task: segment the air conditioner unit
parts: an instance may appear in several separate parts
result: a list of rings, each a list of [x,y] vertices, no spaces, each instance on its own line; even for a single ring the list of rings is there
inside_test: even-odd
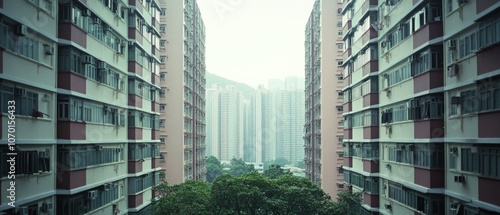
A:
[[[54,47],[46,44],[45,46],[44,44],[44,51],[46,55],[54,55],[54,51],[55,53]]]
[[[447,77],[448,77],[452,78],[450,77],[458,76],[459,72],[459,64],[454,64],[447,67]]]
[[[387,46],[387,42],[386,41],[382,41],[381,43],[381,47],[384,48]]]
[[[41,210],[44,212],[48,212],[53,210],[53,203],[51,202],[47,202],[49,203],[42,203]]]
[[[87,17],[91,16],[91,12],[90,9],[85,9],[84,11],[83,9],[83,14],[82,15]]]
[[[95,64],[95,60],[94,57],[93,57],[90,55],[83,55],[81,58],[83,64]]]
[[[392,205],[388,204],[385,204],[385,209],[390,210],[392,210]]]
[[[39,157],[42,158],[49,158],[50,156],[50,152],[48,151],[39,151]]]
[[[92,20],[94,24],[99,25],[101,24],[101,20],[99,18],[95,17],[93,17]]]
[[[451,147],[450,149],[450,153],[455,154],[459,153],[458,152],[458,147]]]
[[[446,45],[449,50],[455,49],[456,47],[456,41],[452,39],[453,40],[448,40],[446,44],[448,45]]]
[[[92,200],[97,198],[97,191],[95,190],[91,191],[90,190],[87,194],[87,198]]]
[[[15,88],[15,95],[18,96],[25,96],[27,95],[26,90],[27,89],[21,88]]]
[[[15,31],[17,35],[22,36],[26,36],[28,33],[28,29],[26,25],[20,24],[16,26],[16,31]]]
[[[461,175],[462,176],[454,176],[454,181],[458,183],[465,183],[465,176]]]
[[[453,104],[458,104],[456,105],[460,104],[460,97],[458,96],[453,96],[449,99],[451,100],[450,103]]]

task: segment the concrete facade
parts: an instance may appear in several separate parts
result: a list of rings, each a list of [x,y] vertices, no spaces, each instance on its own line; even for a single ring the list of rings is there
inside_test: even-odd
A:
[[[305,30],[305,55],[306,59],[305,72],[305,121],[304,132],[306,175],[313,183],[321,187],[335,199],[342,188],[343,175],[338,171],[343,163],[341,155],[343,151],[342,141],[343,137],[343,127],[338,125],[342,118],[342,98],[338,92],[342,91],[343,83],[338,77],[342,75],[342,52],[336,44],[342,43],[342,30],[338,23],[341,19],[341,1],[335,1],[317,0],[314,5]]]
[[[161,52],[162,64],[160,70],[164,75],[165,81],[160,84],[165,93],[162,100],[165,104],[165,114],[161,115],[165,122],[160,135],[166,139],[162,151],[165,155],[166,181],[170,184],[178,184],[188,180],[205,180],[206,171],[205,166],[206,159],[205,132],[205,86],[206,82],[205,73],[205,28],[200,11],[195,0],[177,1],[164,1],[160,2],[165,11],[165,19],[160,20],[161,26],[165,32],[162,37],[165,41],[165,50]]]

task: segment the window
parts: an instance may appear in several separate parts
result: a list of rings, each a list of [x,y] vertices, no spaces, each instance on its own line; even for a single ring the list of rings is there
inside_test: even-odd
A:
[[[387,73],[387,75],[383,76],[387,79],[388,83],[388,86],[393,86],[398,83],[402,82],[411,78],[412,77],[411,75],[410,64],[408,63],[399,68],[394,71]]]
[[[453,0],[447,0],[447,4],[446,2],[447,6],[447,13],[451,13],[453,10]]]
[[[161,33],[165,33],[166,31],[166,25],[165,24],[161,24],[160,27],[160,31]]]
[[[388,186],[388,197],[392,199],[410,207],[419,211],[421,211],[425,214],[444,214],[444,197],[439,195],[427,194],[422,193],[403,186],[400,184],[389,181]]]
[[[144,159],[151,158],[153,154],[152,155],[153,151],[152,149],[153,145],[151,144],[129,144],[128,150],[128,160],[131,161],[138,161],[142,159]]]
[[[362,146],[362,158],[369,159],[373,159],[378,160],[379,158],[379,144],[377,143],[363,143]]]
[[[51,0],[44,0],[45,9],[46,9],[49,14],[52,14],[53,6],[53,4]]]
[[[39,60],[39,48],[40,44],[37,39],[35,39],[30,36],[18,36],[16,35],[13,27],[9,26],[4,23],[0,23],[0,46],[10,51],[21,55],[28,58],[35,60]]]
[[[79,145],[75,146],[65,146],[58,150],[58,155],[57,157],[59,165],[64,169],[71,170],[85,168],[91,166],[107,164],[123,161],[124,160],[123,153],[123,149],[119,147],[104,148],[98,145]]]
[[[343,31],[342,30],[338,30],[338,35],[341,36],[343,35]]]
[[[481,160],[481,174],[485,176],[497,178],[500,178],[500,148],[484,148],[480,150],[481,154],[480,153]]]
[[[14,100],[16,104],[15,114],[17,115],[32,116],[35,110],[38,111],[38,93],[35,93],[24,88],[16,88],[9,86],[2,86],[2,93],[3,99],[2,110],[3,114],[8,112],[8,102],[6,101]]]
[[[364,191],[369,193],[372,194],[377,194],[379,193],[379,189],[378,178],[372,177],[365,177],[364,186]]]
[[[161,16],[165,16],[166,14],[166,8],[161,8],[160,14]]]
[[[480,111],[486,111],[491,110],[500,109],[500,78],[495,78],[494,80],[486,81],[488,82],[478,83],[479,91]]]
[[[430,95],[432,96],[427,96],[413,99],[409,102],[411,106],[409,108],[409,119],[417,120],[424,119],[431,119],[442,118],[444,115],[444,99],[443,95]]]
[[[464,114],[476,112],[478,111],[478,102],[476,96],[476,91],[474,90],[469,90],[471,91],[466,91],[461,93],[461,106],[460,104],[461,109],[461,113]]]
[[[97,189],[90,190],[69,196],[64,196],[58,197],[57,201],[60,201],[63,206],[57,207],[57,214],[83,214],[91,212],[118,199],[120,197],[119,190],[123,185],[116,182],[108,183],[98,187]],[[95,196],[91,198],[87,196]]]
[[[18,149],[17,153],[16,162],[16,176],[24,174],[31,174],[45,172],[51,172],[50,155],[50,151],[46,151],[26,150]],[[8,151],[6,147],[2,147],[0,150],[1,154],[0,153],[0,158],[5,161],[9,160],[11,158],[7,154]],[[0,165],[0,177],[7,177],[9,170],[9,165]]]
[[[129,194],[135,194],[143,191],[153,186],[153,175],[149,173],[141,176],[129,178],[129,183],[128,181],[129,187]]]
[[[461,171],[477,173],[479,173],[479,155],[477,152],[477,147],[474,152],[473,152],[471,148],[462,148],[460,157],[461,159]]]

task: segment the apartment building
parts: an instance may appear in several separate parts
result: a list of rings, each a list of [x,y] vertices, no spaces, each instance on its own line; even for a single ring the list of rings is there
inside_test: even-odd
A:
[[[363,192],[363,199],[361,211],[365,214],[378,214],[379,202],[379,126],[378,119],[379,112],[378,73],[379,69],[378,48],[378,31],[372,27],[378,23],[378,4],[377,0],[351,1],[343,1],[342,11],[342,21],[338,23],[343,27],[344,50],[343,54],[344,82],[345,87],[343,91],[344,101],[343,109],[344,113],[344,162],[343,169],[344,179],[352,192]]]
[[[349,100],[344,107],[350,111],[346,116],[346,145],[345,180],[353,191],[363,191],[362,214],[498,214],[500,203],[495,196],[499,182],[499,135],[496,129],[500,97],[498,76],[500,65],[495,58],[499,53],[498,44],[500,40],[500,20],[498,15],[500,1],[466,1],[462,0],[426,1],[379,0],[375,1],[346,1],[343,12],[348,19],[348,5],[369,4],[368,11],[370,35],[367,39],[377,44],[378,51],[371,53],[370,61],[378,59],[378,71],[373,65],[368,71],[370,83],[366,89],[363,81],[356,90],[356,81],[367,73],[356,74],[356,60],[352,73],[350,67],[351,61],[346,62],[346,84],[353,87],[344,91]],[[352,26],[361,27],[367,22],[356,21],[356,8],[351,19]],[[378,165],[369,165],[370,156],[378,157]],[[356,126],[362,125],[364,133],[356,134]],[[356,104],[356,97],[363,97],[363,106]],[[367,102],[375,107],[378,101],[378,113],[368,106]],[[363,158],[363,166],[356,164],[358,157]],[[377,129],[373,132],[367,131],[367,125]],[[355,43],[352,43],[352,53],[357,53]],[[359,148],[354,142],[362,137]],[[360,109],[364,112],[358,117],[355,112]],[[343,27],[351,28],[348,20]],[[373,99],[367,99],[368,95],[376,95]],[[369,150],[365,150],[366,143],[370,143]],[[351,42],[346,39],[348,51]],[[378,154],[368,154],[368,160],[364,155],[369,152]],[[378,182],[373,180],[378,175]],[[358,52],[358,58],[363,54]],[[377,15],[372,17],[376,10]]]
[[[500,54],[500,1],[455,1],[443,0],[443,27],[444,95],[445,106],[444,117],[444,147],[445,173],[443,178],[445,190],[445,208],[446,214],[455,214],[462,211],[466,214],[499,214],[500,208],[500,200],[498,196],[500,189],[500,133],[498,128],[500,117],[500,64],[497,59]]]
[[[101,0],[90,3],[86,1],[27,1],[1,1],[0,6],[0,77],[2,88],[2,127],[6,129],[9,119],[7,101],[14,100],[16,104],[16,149],[17,153],[16,176],[16,208],[10,208],[5,192],[11,181],[6,177],[7,166],[2,163],[1,200],[0,213],[15,214],[151,214],[151,200],[156,197],[151,188],[160,183],[161,175],[159,147],[159,57],[158,53],[160,8],[156,1],[137,1],[129,2]],[[2,143],[7,143],[8,129],[2,132]],[[2,148],[2,159],[6,160],[6,148]]]
[[[165,106],[165,112],[162,116],[163,126],[161,131],[165,146],[162,152],[166,154],[165,158],[166,180],[169,184],[178,184],[188,180],[205,180],[206,171],[205,166],[206,161],[205,126],[205,88],[206,82],[205,73],[205,27],[196,0],[174,1],[161,0],[160,4],[165,18],[161,20],[161,29],[164,33],[163,38],[165,46],[165,50],[161,52],[160,59],[162,63],[160,70],[165,78],[161,85],[163,92],[162,102]]]
[[[343,175],[340,171],[343,161],[342,153],[343,129],[340,122],[343,121],[342,111],[343,100],[342,96],[343,82],[342,77],[343,70],[341,66],[343,62],[341,48],[343,32],[339,24],[342,20],[341,12],[342,6],[342,1],[316,0],[305,29],[305,113],[304,138],[306,173],[306,177],[336,199],[337,193],[343,189]]]
[[[244,141],[244,125],[243,100],[242,93],[232,85],[227,85],[224,89],[216,85],[211,88],[207,89],[207,122],[211,122],[207,128],[207,150],[210,148],[211,155],[217,157],[220,161],[229,163],[232,158],[243,159]]]

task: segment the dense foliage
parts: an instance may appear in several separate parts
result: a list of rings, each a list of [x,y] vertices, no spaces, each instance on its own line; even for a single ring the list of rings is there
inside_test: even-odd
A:
[[[222,175],[223,171],[223,166],[222,166],[220,161],[215,157],[213,156],[209,156],[206,161],[206,169],[207,173],[206,178],[207,182],[212,183],[213,183],[218,176]]]
[[[332,202],[330,196],[323,192],[320,188],[313,184],[307,179],[290,175],[285,173],[274,179],[265,176],[265,175],[254,172],[236,176],[228,174],[224,174],[218,177],[211,185],[205,182],[193,181],[188,181],[179,185],[169,186],[165,184],[160,185],[155,189],[163,196],[158,201],[154,202],[154,207],[155,215],[165,215],[169,214],[184,215],[206,215],[210,214],[225,215],[293,215],[297,214],[326,215],[335,215],[354,214],[349,209],[361,200],[359,194],[342,193],[338,202]]]

